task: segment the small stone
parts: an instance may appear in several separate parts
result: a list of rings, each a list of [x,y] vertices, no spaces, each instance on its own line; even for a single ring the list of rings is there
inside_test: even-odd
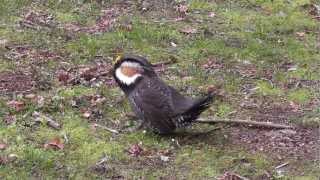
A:
[[[88,118],[91,116],[91,112],[87,111],[83,113],[83,117]]]
[[[160,158],[162,161],[167,162],[169,161],[169,158],[170,157],[166,156],[161,155]]]
[[[217,15],[213,12],[210,12],[209,15],[209,17],[215,17]]]
[[[11,162],[16,160],[17,158],[18,160],[18,155],[16,154],[9,154],[8,156],[8,160]]]
[[[0,150],[5,150],[7,148],[7,144],[3,143],[0,143]]]
[[[177,47],[177,44],[173,42],[170,42],[171,46],[173,47]]]

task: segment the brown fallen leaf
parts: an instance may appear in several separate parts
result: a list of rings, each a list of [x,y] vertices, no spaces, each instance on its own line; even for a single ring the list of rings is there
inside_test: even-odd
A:
[[[190,27],[186,27],[181,29],[180,28],[180,32],[187,34],[193,34],[197,33],[197,29],[195,28]]]
[[[184,18],[180,17],[178,17],[172,20],[175,22],[176,22],[184,20]]]
[[[59,137],[57,137],[44,144],[44,148],[47,149],[51,148],[60,150],[64,149],[64,145],[62,141]]]
[[[306,33],[304,32],[296,32],[296,34],[299,38],[303,38],[304,37]]]
[[[176,6],[175,9],[180,15],[185,16],[188,10],[188,6],[186,5],[180,4]]]
[[[0,165],[4,165],[8,163],[8,161],[7,157],[3,156],[0,156]]]
[[[11,108],[15,109],[16,111],[20,111],[24,109],[25,105],[24,102],[20,101],[13,100],[8,102],[7,101],[7,105]]]
[[[214,12],[210,12],[209,15],[209,17],[215,17],[216,14]]]
[[[292,101],[290,101],[289,104],[293,112],[298,112],[299,110],[299,104],[296,103]]]
[[[58,77],[58,81],[63,83],[66,84],[68,83],[66,82],[68,82],[70,78],[70,74],[68,72],[64,71],[59,71],[57,77]]]
[[[83,117],[88,118],[93,114],[89,111],[85,111],[82,115]]]
[[[142,152],[143,150],[139,144],[133,144],[129,149],[128,151],[130,155],[135,157],[139,156]]]
[[[34,94],[26,94],[24,97],[28,99],[32,99],[31,100],[36,98],[36,95]]]
[[[0,150],[5,150],[7,148],[7,144],[3,143],[0,143]]]
[[[206,63],[201,66],[205,69],[211,70],[209,69],[219,69],[223,68],[224,65],[216,59],[215,58],[211,58],[209,59],[208,59]]]

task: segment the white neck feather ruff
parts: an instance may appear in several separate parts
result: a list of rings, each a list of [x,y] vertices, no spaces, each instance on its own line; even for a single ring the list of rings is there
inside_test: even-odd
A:
[[[131,85],[131,84],[135,83],[135,82],[138,78],[139,77],[143,75],[139,74],[139,73],[132,76],[128,76],[123,73],[122,74],[121,68],[124,67],[141,68],[143,68],[138,63],[132,62],[125,62],[121,64],[121,66],[116,69],[115,74],[118,79],[119,80],[123,83],[127,85]]]

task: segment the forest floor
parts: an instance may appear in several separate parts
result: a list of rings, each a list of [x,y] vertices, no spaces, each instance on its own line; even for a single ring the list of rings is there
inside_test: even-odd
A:
[[[0,179],[7,179],[140,179],[245,179],[319,179],[320,111],[320,0],[284,1],[280,0],[268,1],[238,0],[222,1],[199,0],[177,1],[162,0],[156,1],[108,1],[80,0],[60,1],[2,0],[0,7]],[[110,73],[114,57],[123,53],[139,54],[146,57],[153,63],[172,61],[156,68],[161,78],[184,94],[195,97],[214,90],[219,95],[209,110],[202,114],[202,118],[236,119],[262,121],[291,125],[294,129],[278,129],[255,128],[242,125],[219,124],[215,125],[198,124],[169,136],[164,137],[148,132],[139,131],[131,132],[134,122],[128,115],[131,111],[124,95],[116,85]],[[120,132],[111,132],[105,129],[110,128]]]

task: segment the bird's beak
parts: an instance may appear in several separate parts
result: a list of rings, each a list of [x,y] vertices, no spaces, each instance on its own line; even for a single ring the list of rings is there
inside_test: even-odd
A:
[[[114,64],[115,64],[123,57],[120,55],[118,55],[115,59],[113,63]]]

